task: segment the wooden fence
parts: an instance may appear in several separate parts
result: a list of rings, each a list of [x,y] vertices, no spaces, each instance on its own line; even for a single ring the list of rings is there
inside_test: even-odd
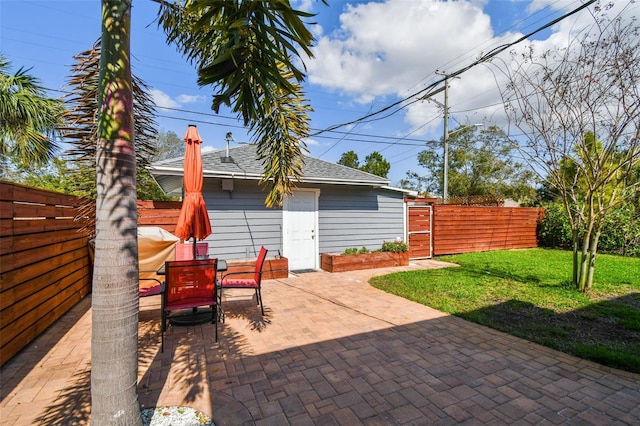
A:
[[[91,274],[88,249],[88,232],[83,228],[85,224],[74,219],[79,198],[2,181],[0,187],[0,365],[2,365],[89,293]]]
[[[407,230],[409,249],[409,257],[415,259],[450,254],[494,250],[537,247],[537,225],[545,210],[538,208],[505,207],[491,206],[449,205],[436,204],[436,198],[407,198]]]
[[[433,222],[433,249],[434,255],[452,254],[481,251],[537,247],[537,223],[544,209],[536,208],[506,207],[479,207],[448,205],[434,205]]]
[[[138,211],[138,225],[143,226],[156,226],[164,229],[171,233],[174,233],[177,223],[182,203],[179,201],[138,201],[137,205]]]

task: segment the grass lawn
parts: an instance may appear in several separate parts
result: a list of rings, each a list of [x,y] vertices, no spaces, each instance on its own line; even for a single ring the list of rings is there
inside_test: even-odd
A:
[[[579,293],[571,284],[572,264],[572,253],[567,251],[540,249],[529,249],[472,253],[443,257],[438,260],[456,263],[461,267],[396,273],[374,278],[369,282],[375,287],[434,308],[565,352],[609,366],[633,372],[640,373],[640,259],[606,255],[597,255],[593,290],[586,294]]]

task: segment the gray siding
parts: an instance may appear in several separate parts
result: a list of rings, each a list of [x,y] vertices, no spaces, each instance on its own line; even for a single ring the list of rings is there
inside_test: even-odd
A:
[[[265,194],[256,181],[248,181],[234,180],[234,190],[230,192],[221,190],[221,179],[205,179],[203,192],[211,223],[212,233],[206,240],[209,244],[209,256],[227,259],[238,259],[256,256],[263,244],[269,251],[269,258],[282,250],[282,208],[276,208],[271,209],[265,207]]]
[[[320,252],[341,252],[350,247],[365,247],[370,250],[380,249],[383,241],[395,240],[397,237],[404,238],[404,208],[403,193],[388,190],[357,187],[333,186],[322,186],[319,201],[319,229],[318,234]]]
[[[320,188],[318,220],[319,224],[318,235],[319,252],[341,252],[350,247],[365,247],[371,250],[379,249],[384,241],[394,240],[404,236],[404,202],[402,193],[390,190],[340,185],[299,185],[299,187]],[[212,233],[206,240],[209,245],[209,256],[227,259],[238,259],[256,256],[262,244],[270,250],[269,257],[282,252],[282,208],[265,208],[265,193],[256,181],[234,180],[234,190],[230,192],[221,190],[221,178],[207,178],[204,184],[203,193],[211,221]]]

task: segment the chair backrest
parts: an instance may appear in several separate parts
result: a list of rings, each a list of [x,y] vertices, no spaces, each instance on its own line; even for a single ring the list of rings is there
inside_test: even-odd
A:
[[[169,308],[189,305],[194,307],[215,304],[215,281],[217,269],[217,259],[203,259],[199,260],[167,261],[165,265],[166,278],[165,299],[165,306]]]
[[[260,252],[256,261],[255,272],[254,279],[258,285],[261,283],[262,271],[263,265],[265,261],[268,250],[263,246],[262,245]]]
[[[175,247],[175,260],[193,260],[193,243],[178,243]],[[206,242],[196,242],[196,256],[202,256],[206,257],[209,253],[209,243],[205,241]]]

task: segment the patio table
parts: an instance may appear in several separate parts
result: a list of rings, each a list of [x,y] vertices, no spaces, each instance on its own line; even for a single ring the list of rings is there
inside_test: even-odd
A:
[[[217,263],[217,272],[226,272],[228,268],[227,263],[225,260],[219,259]],[[157,275],[162,275],[162,276],[166,275],[165,269],[165,265],[163,264],[156,272]],[[217,284],[219,284],[218,281]]]

